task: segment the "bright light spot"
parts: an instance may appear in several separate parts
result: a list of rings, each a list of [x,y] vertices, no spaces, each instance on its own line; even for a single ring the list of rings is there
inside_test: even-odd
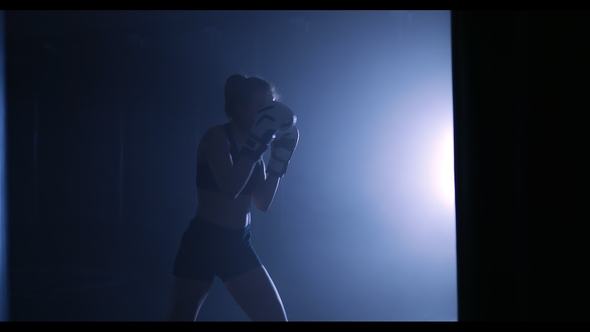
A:
[[[369,155],[371,159],[367,162],[368,170],[367,193],[373,197],[372,203],[377,210],[384,212],[388,210],[399,216],[401,208],[415,217],[419,216],[428,219],[438,219],[442,215],[448,216],[454,214],[454,175],[453,130],[452,125],[436,116],[428,117],[431,113],[419,114],[417,110],[407,111],[393,116],[374,128],[372,151]]]
[[[454,162],[453,133],[452,128],[446,132],[440,141],[438,149],[439,149],[438,159],[434,164],[434,171],[437,178],[438,190],[442,199],[449,208],[454,209],[455,199],[454,174]]]
[[[403,247],[406,252],[431,262],[451,262],[455,254],[454,249],[454,171],[453,126],[448,115],[443,112],[446,108],[436,105],[406,103],[394,108],[398,112],[392,112],[373,127],[371,150],[367,155],[367,178],[365,191],[377,220],[383,223],[386,236],[395,237],[394,243]]]

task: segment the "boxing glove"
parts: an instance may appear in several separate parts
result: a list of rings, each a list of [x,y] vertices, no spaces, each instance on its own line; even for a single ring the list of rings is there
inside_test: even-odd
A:
[[[259,160],[270,144],[278,131],[286,131],[295,125],[297,119],[290,108],[279,102],[271,101],[264,104],[255,116],[253,126],[241,150],[242,155],[246,156],[254,160]]]
[[[267,174],[283,177],[286,172],[290,160],[299,140],[299,132],[296,126],[293,126],[285,131],[279,131],[276,135],[276,137],[271,146],[271,156],[266,169]]]

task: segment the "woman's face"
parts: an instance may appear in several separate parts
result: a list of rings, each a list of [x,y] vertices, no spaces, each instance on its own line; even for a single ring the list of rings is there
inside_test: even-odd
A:
[[[252,97],[248,106],[242,109],[239,113],[249,122],[253,121],[254,118],[258,110],[266,103],[273,100],[272,91],[262,91],[255,93]]]
[[[271,91],[261,91],[259,92],[254,94],[250,103],[249,107],[250,111],[255,113],[266,103],[273,100],[273,97]]]

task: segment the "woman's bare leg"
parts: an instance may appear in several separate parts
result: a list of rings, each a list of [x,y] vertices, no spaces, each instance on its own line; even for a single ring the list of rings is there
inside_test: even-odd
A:
[[[224,283],[229,292],[252,321],[287,321],[287,317],[280,297],[276,289],[272,280],[263,266],[259,266],[227,281]]]
[[[212,285],[213,281],[204,281],[175,277],[172,294],[172,300],[170,318],[171,321],[195,321],[199,311],[204,301],[207,296]]]

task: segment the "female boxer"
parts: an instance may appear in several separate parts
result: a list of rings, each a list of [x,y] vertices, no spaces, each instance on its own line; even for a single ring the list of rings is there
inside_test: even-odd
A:
[[[285,105],[274,101],[274,91],[269,83],[257,77],[247,77],[236,74],[228,77],[225,87],[225,112],[228,118],[228,123],[210,128],[201,139],[197,153],[197,181],[198,205],[196,215],[183,235],[174,266],[174,280],[171,320],[195,320],[216,275],[223,281],[229,292],[252,321],[286,321],[287,317],[280,297],[270,277],[250,243],[251,202],[260,210],[267,211],[272,202],[280,180],[285,171],[298,140],[298,132],[295,126],[296,117]],[[261,156],[271,145],[271,158],[266,168]]]

